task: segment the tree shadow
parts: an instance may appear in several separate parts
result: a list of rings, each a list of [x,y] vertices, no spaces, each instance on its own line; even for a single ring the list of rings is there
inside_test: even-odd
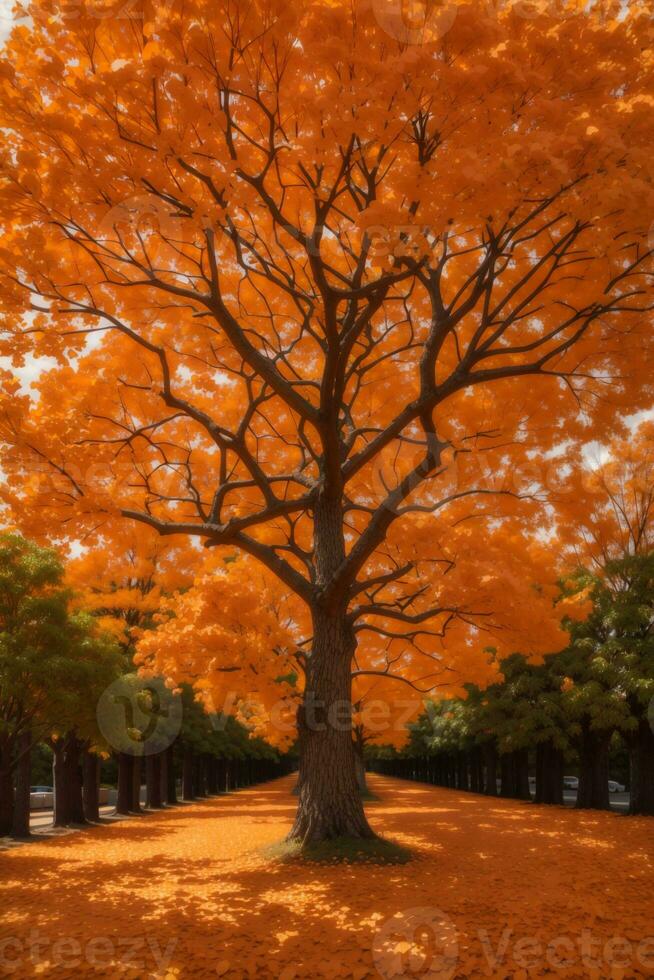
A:
[[[542,946],[564,936],[576,943],[583,929],[591,929],[600,953],[607,941],[621,935],[635,946],[652,931],[652,821],[642,817],[628,821],[607,813],[593,814],[482,797],[374,776],[370,781],[379,800],[368,811],[374,830],[414,850],[414,860],[405,865],[317,865],[271,861],[264,851],[289,830],[296,805],[290,777],[227,796],[216,797],[46,841],[0,855],[0,871],[5,909],[0,939],[11,941],[5,956],[16,961],[11,976],[130,976],[127,960],[137,961],[132,976],[158,975],[239,978],[365,978],[399,976],[419,975],[427,953],[399,954],[383,945],[386,934],[403,936],[413,909],[431,929],[435,909],[448,918],[457,936],[457,977],[511,976],[518,970],[516,942],[534,937]],[[528,976],[586,976],[589,972],[578,961],[570,970],[552,969],[543,952]],[[34,929],[45,942],[35,960],[29,939]],[[599,976],[611,976],[612,967],[601,961]],[[70,950],[58,950],[57,941],[68,939]],[[504,950],[501,945],[508,929],[511,937]]]

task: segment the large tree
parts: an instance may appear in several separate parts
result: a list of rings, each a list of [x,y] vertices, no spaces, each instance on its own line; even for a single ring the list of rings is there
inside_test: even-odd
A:
[[[348,701],[359,630],[392,621],[399,636],[452,615],[471,617],[465,593],[447,610],[429,581],[440,552],[430,543],[430,519],[458,521],[488,511],[497,523],[516,488],[494,480],[545,450],[587,431],[600,435],[619,409],[649,389],[649,215],[652,211],[651,112],[652,59],[642,41],[647,5],[634,1],[620,11],[600,0],[584,13],[526,19],[506,5],[462,4],[430,33],[407,37],[383,6],[320,2],[296,9],[273,0],[132,5],[129,16],[102,16],[81,0],[73,17],[54,16],[48,4],[35,4],[8,44],[1,72],[0,115],[5,143],[0,170],[2,301],[15,362],[28,353],[56,358],[34,402],[6,379],[5,438],[13,449],[5,464],[42,531],[75,517],[74,532],[127,517],[161,532],[239,548],[266,565],[305,606],[312,623],[305,692],[325,720],[334,706]],[[303,840],[370,833],[357,792],[352,735],[341,725],[310,724],[299,710],[302,750],[299,805],[293,836]]]

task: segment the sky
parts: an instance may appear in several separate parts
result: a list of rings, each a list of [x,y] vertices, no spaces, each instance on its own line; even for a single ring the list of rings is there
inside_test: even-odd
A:
[[[4,42],[9,32],[12,20],[12,8],[15,0],[0,0],[0,43]]]

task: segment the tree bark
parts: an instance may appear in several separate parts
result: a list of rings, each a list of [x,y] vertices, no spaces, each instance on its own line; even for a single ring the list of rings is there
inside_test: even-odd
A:
[[[210,796],[215,796],[218,792],[218,784],[216,758],[210,755],[207,758],[207,791]]]
[[[167,758],[166,773],[167,780],[166,789],[166,801],[167,805],[174,805],[178,804],[176,781],[175,763],[174,754],[174,748],[172,744],[166,751]]]
[[[298,809],[289,839],[306,843],[342,837],[371,838],[375,836],[367,822],[356,777],[355,750],[352,734],[351,701],[351,660],[355,646],[354,637],[347,623],[344,611],[330,614],[322,610],[314,611],[313,621],[314,629],[313,648],[307,664],[306,685],[303,703],[298,712],[300,759]]]
[[[527,749],[519,749],[514,753],[515,757],[516,787],[516,797],[522,800],[531,801],[531,795],[529,783],[529,753]]]
[[[536,750],[536,788],[535,799],[536,803],[563,805],[563,754],[550,742],[538,743]]]
[[[141,803],[141,791],[143,772],[143,756],[132,756],[131,797],[130,808],[132,813],[137,814],[141,814],[143,810]]]
[[[358,731],[355,734],[354,744],[355,756],[355,767],[357,783],[359,791],[365,797],[368,793],[364,755],[364,747],[362,733]]]
[[[13,754],[13,743],[5,738],[0,746],[0,836],[6,836],[11,833],[13,822],[14,799],[13,772],[12,768]]]
[[[501,784],[500,795],[504,798],[515,798],[517,791],[517,786],[514,753],[506,752],[500,755],[500,778]]]
[[[182,797],[184,801],[190,801],[194,800],[194,751],[188,746],[184,746],[183,753],[182,791]]]
[[[630,813],[654,816],[654,733],[647,719],[641,719],[638,727],[629,741],[630,765]]]
[[[72,807],[70,795],[69,773],[66,764],[65,740],[61,738],[53,742],[53,787],[54,793],[53,816],[53,827],[67,827],[72,821]]]
[[[70,784],[70,797],[71,819],[74,824],[86,824],[86,819],[84,813],[82,786],[82,770],[80,754],[81,742],[72,731],[66,738],[66,767]]]
[[[159,755],[160,777],[160,797],[161,805],[165,806],[167,802],[168,788],[168,772],[169,756],[167,750],[163,750]]]
[[[497,750],[494,742],[488,742],[484,744],[483,750],[485,771],[484,778],[484,794],[491,796],[498,796],[497,783]]]
[[[134,763],[141,760],[135,760],[133,756],[122,752],[118,754],[118,778],[116,812],[118,814],[127,815],[132,811]]]
[[[83,799],[84,817],[91,822],[98,822],[100,818],[99,804],[100,760],[95,753],[85,750],[82,757]]]
[[[64,827],[73,824],[86,825],[82,793],[82,774],[80,758],[81,743],[74,732],[70,732],[52,742],[53,760],[54,810],[53,817],[53,826]]]
[[[463,791],[469,791],[469,785],[468,757],[466,752],[461,751],[457,753],[456,787],[456,788]]]
[[[161,758],[159,753],[146,755],[145,763],[146,767],[146,806],[151,809],[158,809],[162,807],[161,790]]]
[[[609,774],[609,746],[612,732],[598,731],[592,730],[588,721],[584,720],[582,724],[579,746],[580,770],[577,808],[586,809],[610,809],[608,784]]]
[[[30,837],[30,795],[31,773],[31,733],[27,731],[21,734],[17,741],[17,759],[15,771],[15,790],[12,835],[15,839],[24,839]]]

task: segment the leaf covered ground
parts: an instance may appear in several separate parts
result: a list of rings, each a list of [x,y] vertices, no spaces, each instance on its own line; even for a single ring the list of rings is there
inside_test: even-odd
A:
[[[410,862],[394,866],[357,863],[310,864],[277,860],[271,846],[287,833],[296,803],[290,777],[240,792],[21,847],[0,854],[0,973],[12,976],[174,978],[358,978],[520,978],[550,976],[608,978],[654,976],[653,821],[607,813],[581,812],[491,799],[374,776],[369,781],[378,801],[368,804],[369,819],[376,830],[413,851]]]

